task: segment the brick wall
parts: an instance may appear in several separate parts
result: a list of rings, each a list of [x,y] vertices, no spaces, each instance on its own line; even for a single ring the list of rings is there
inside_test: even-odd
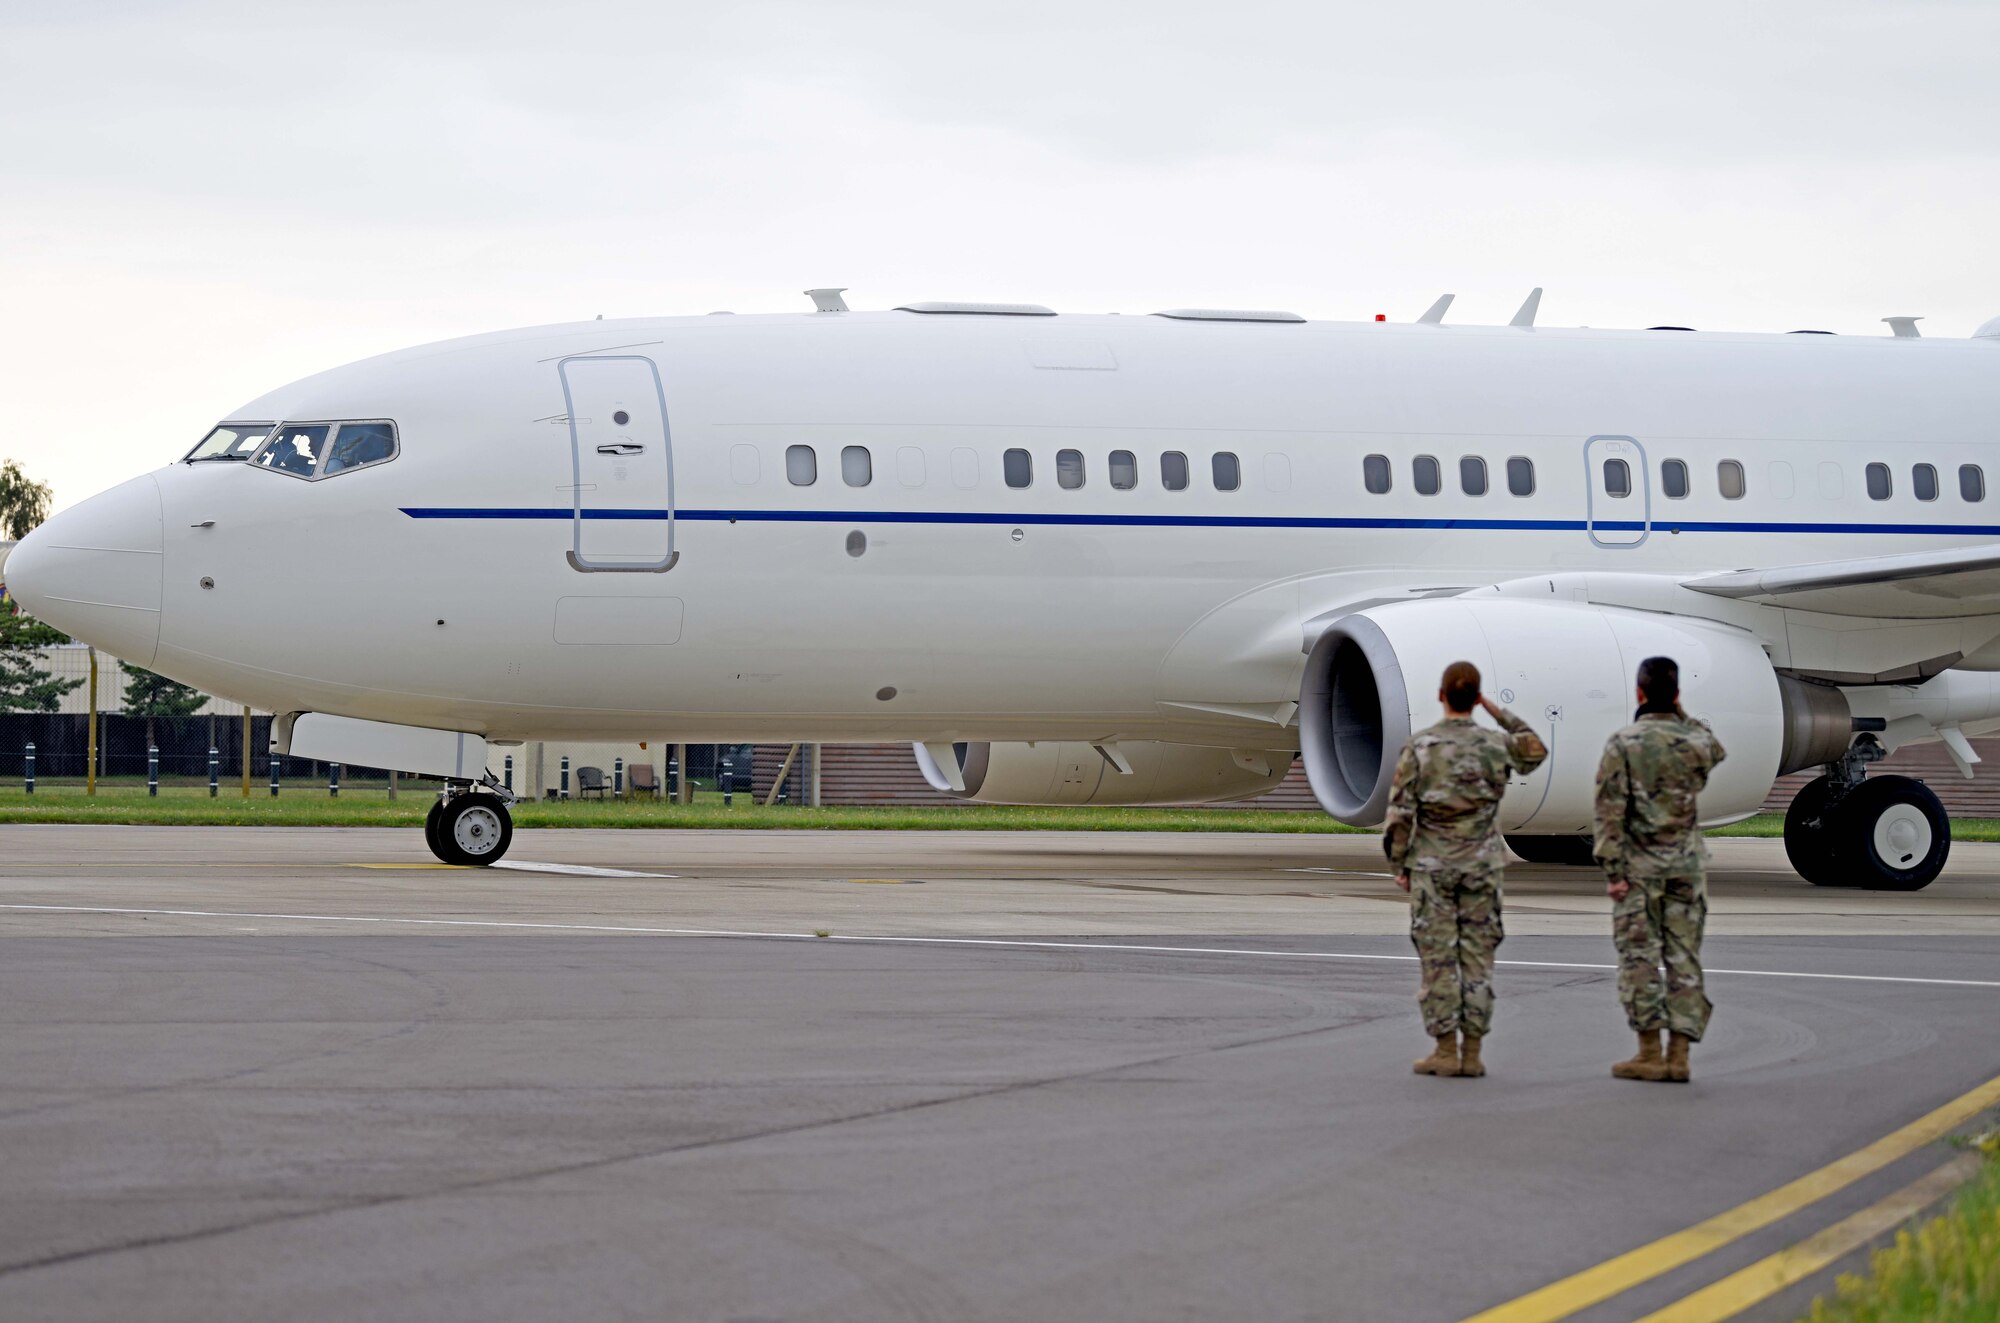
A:
[[[945,805],[959,802],[930,788],[917,768],[911,748],[905,744],[886,745],[824,745],[822,802],[828,805],[920,804]],[[2000,817],[2000,737],[1973,740],[1974,748],[1987,760],[1974,781],[1963,780],[1940,744],[1908,746],[1875,766],[1874,771],[1915,776],[1930,785],[1954,816]],[[1230,806],[1293,811],[1318,811],[1301,763],[1295,763],[1285,781],[1266,795]],[[757,795],[761,801],[785,756],[788,745],[758,745],[755,759]],[[1767,811],[1782,813],[1799,788],[1818,774],[1814,771],[1780,779],[1764,806]],[[793,780],[795,790],[803,781]]]

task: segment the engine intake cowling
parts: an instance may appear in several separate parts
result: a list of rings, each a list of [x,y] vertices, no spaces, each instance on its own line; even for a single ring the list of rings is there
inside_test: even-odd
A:
[[[1305,768],[1317,799],[1330,815],[1353,825],[1377,826],[1384,816],[1397,757],[1413,731],[1439,719],[1438,682],[1446,665],[1463,658],[1480,667],[1486,694],[1530,723],[1548,746],[1551,756],[1534,774],[1514,779],[1502,804],[1501,827],[1510,832],[1573,834],[1591,829],[1598,763],[1606,737],[1632,719],[1635,671],[1643,658],[1665,654],[1680,663],[1685,708],[1710,723],[1729,752],[1699,802],[1704,822],[1729,821],[1756,811],[1788,757],[1820,756],[1848,730],[1839,692],[1779,679],[1758,642],[1740,630],[1696,619],[1579,604],[1521,601],[1491,595],[1390,604],[1342,617],[1329,626],[1310,652],[1298,715]]]
[[[914,746],[919,766],[932,788],[974,802],[1033,805],[1126,805],[1207,803],[1250,798],[1274,788],[1284,779],[1295,756],[1292,751],[1228,749],[1144,741],[1118,743],[1116,753],[1132,770],[1123,773],[1093,745],[1085,742],[1045,741],[1033,743],[960,743],[952,747],[964,789],[957,791],[926,745]]]

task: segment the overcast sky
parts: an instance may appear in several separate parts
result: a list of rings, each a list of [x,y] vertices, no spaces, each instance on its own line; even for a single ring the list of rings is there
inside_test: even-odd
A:
[[[805,310],[804,287],[845,284],[857,309],[928,297],[1044,302],[1060,310],[1143,312],[1178,306],[1282,307],[1316,318],[1413,318],[1441,291],[1458,293],[1453,320],[1504,322],[1531,286],[1546,285],[1542,323],[1881,333],[1885,314],[1924,314],[1926,334],[1961,336],[2000,311],[1999,3],[1296,3],[1271,0],[754,2],[203,3],[0,0],[0,397],[10,423],[0,449],[55,486],[58,508],[179,454],[237,404],[291,379],[389,348],[504,327],[596,316]]]

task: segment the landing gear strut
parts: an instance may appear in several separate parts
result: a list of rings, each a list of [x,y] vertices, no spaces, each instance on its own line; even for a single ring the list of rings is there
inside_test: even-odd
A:
[[[1893,774],[1864,780],[1867,765],[1887,755],[1873,736],[1863,734],[1841,759],[1801,790],[1785,816],[1784,838],[1787,854],[1795,869],[1808,881],[1818,886],[1856,886],[1878,890],[1914,891],[1928,885],[1942,870],[1950,849],[1949,816],[1936,795],[1919,780]]]
[[[426,843],[437,858],[451,866],[488,866],[500,860],[510,846],[513,827],[507,805],[512,797],[489,776],[484,783],[451,782],[429,811],[424,828]]]

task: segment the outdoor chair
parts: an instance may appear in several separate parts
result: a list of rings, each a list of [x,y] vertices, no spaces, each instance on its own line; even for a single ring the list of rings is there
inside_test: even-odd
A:
[[[582,766],[576,769],[578,797],[581,798],[594,793],[601,798],[605,796],[608,790],[608,783],[603,769],[593,766]]]
[[[660,783],[656,780],[653,765],[649,763],[634,763],[628,767],[629,787],[634,796],[645,795],[658,798],[661,790]]]

